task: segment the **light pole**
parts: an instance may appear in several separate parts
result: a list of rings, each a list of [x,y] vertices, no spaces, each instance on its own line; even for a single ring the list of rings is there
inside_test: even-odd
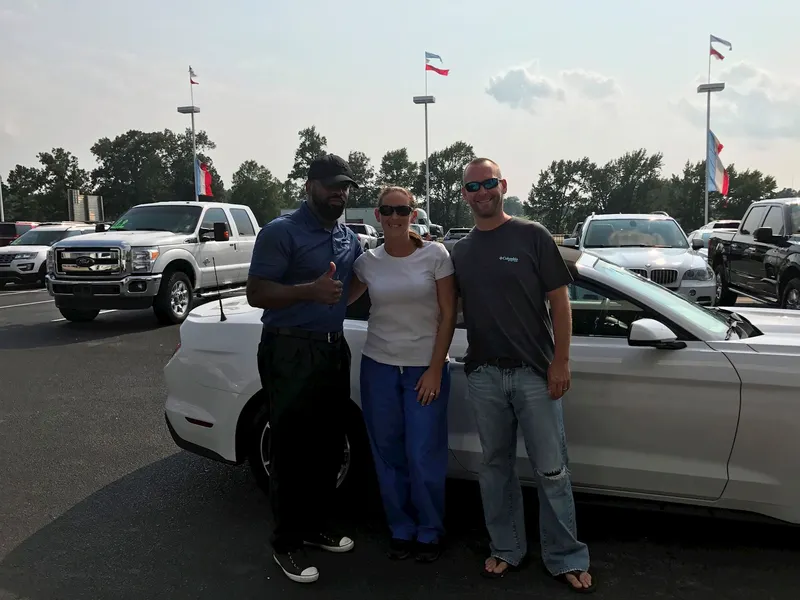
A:
[[[194,184],[194,193],[195,201],[200,201],[197,192],[198,187],[197,184],[197,158],[195,132],[195,120],[194,115],[200,112],[200,108],[197,106],[191,105],[189,106],[181,106],[177,108],[178,113],[185,114],[191,114],[192,145],[193,151],[193,161],[192,168]]]
[[[707,94],[706,129],[706,147],[705,170],[704,205],[704,224],[709,223],[709,170],[710,140],[710,118],[711,96],[712,92],[719,92],[723,91],[725,87],[725,83],[709,83],[699,85],[697,89],[697,93],[703,93]]]
[[[435,97],[431,95],[426,95],[422,96],[417,96],[413,97],[414,104],[424,104],[425,148],[426,182],[426,188],[425,192],[426,196],[426,208],[429,224],[429,227],[432,222],[432,219],[430,209],[430,204],[429,185],[430,181],[429,158],[428,133],[428,104],[432,104],[435,103]]]
[[[1,222],[5,221],[4,212],[3,198],[2,189],[2,177],[0,177],[0,222]]]

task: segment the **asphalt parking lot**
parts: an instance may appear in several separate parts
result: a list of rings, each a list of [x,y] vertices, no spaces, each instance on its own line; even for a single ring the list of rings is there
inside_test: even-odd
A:
[[[533,598],[573,597],[567,589],[548,580],[536,565],[493,582],[478,576],[486,546],[477,483],[455,482],[449,488],[448,510],[449,546],[445,555],[435,564],[393,563],[383,557],[381,511],[373,496],[341,509],[343,523],[358,545],[352,555],[320,555],[321,580],[309,587],[288,582],[270,561],[267,544],[270,527],[268,502],[255,485],[246,466],[232,469],[177,450],[167,432],[163,420],[164,385],[161,370],[178,342],[178,327],[158,327],[151,311],[107,312],[92,323],[78,325],[64,322],[45,291],[8,288],[0,292],[0,600],[90,599],[94,600],[259,598],[436,599],[504,597]],[[797,528],[593,505],[579,498],[578,517],[580,537],[589,543],[599,589],[594,597],[612,599],[796,599],[800,588],[800,539]],[[536,557],[535,498],[529,496],[528,509],[531,546]]]

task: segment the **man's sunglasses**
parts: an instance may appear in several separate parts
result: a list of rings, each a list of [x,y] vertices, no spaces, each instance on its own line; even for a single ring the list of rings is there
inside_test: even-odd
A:
[[[469,192],[475,192],[479,191],[482,186],[487,190],[496,188],[499,185],[500,181],[498,178],[491,178],[485,180],[481,182],[475,181],[469,182],[464,185],[464,188]]]
[[[410,206],[406,205],[393,206],[389,205],[381,205],[378,209],[381,215],[386,216],[390,216],[394,213],[401,217],[405,217],[410,215],[413,210]]]

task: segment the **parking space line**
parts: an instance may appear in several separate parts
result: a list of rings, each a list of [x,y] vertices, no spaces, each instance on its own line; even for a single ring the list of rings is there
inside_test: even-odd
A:
[[[118,310],[116,309],[111,309],[107,310],[100,310],[99,315],[116,312]],[[51,322],[59,322],[64,321],[67,319],[62,317],[63,318],[59,318],[51,320]]]
[[[7,296],[22,294],[28,294],[46,292],[49,290],[45,289],[31,289],[33,290],[28,290],[6,291],[0,292],[0,297]]]
[[[47,300],[43,301],[39,301],[26,303],[16,304],[12,305],[0,306],[0,309],[4,309],[20,307],[35,305],[54,302],[54,300]]]

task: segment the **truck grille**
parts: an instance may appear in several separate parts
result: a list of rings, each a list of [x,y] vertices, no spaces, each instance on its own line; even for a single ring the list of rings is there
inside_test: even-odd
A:
[[[119,248],[70,248],[68,249],[57,249],[56,254],[56,262],[55,269],[58,274],[74,276],[114,276],[123,274],[123,266]]]

